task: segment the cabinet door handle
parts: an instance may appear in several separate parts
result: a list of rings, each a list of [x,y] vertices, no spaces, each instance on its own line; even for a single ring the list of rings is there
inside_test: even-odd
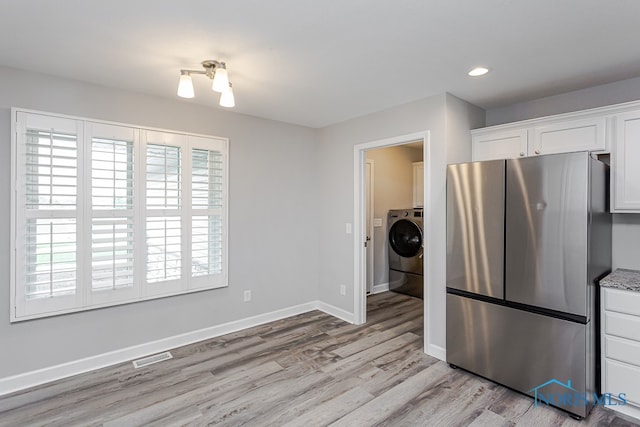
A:
[[[524,152],[520,152],[520,156],[523,157],[524,157],[525,153]]]
[[[540,154],[540,150],[538,149],[537,148],[534,152],[536,153],[534,154]]]

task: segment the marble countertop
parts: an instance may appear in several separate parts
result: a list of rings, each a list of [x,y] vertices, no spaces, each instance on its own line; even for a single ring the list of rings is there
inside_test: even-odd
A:
[[[640,270],[617,269],[600,281],[600,285],[604,287],[620,289],[638,292],[640,292]]]

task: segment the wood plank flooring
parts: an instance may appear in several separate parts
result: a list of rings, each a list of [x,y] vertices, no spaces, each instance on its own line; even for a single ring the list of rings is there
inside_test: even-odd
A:
[[[210,425],[233,426],[447,426],[636,426],[604,408],[596,408],[585,422],[578,422],[559,410],[533,406],[532,399],[460,370],[454,370],[444,363],[422,353],[422,300],[388,292],[368,297],[368,320],[366,325],[354,326],[318,311],[308,313],[172,350],[173,359],[135,370],[131,363],[117,365],[8,395],[0,398],[0,426],[201,426]]]

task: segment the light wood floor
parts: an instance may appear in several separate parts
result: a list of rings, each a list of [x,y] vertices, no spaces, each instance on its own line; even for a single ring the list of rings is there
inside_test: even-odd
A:
[[[633,425],[603,408],[596,408],[585,422],[580,423],[554,408],[534,407],[532,399],[460,370],[453,370],[444,363],[422,353],[422,300],[388,292],[368,298],[368,320],[366,325],[354,326],[317,311],[297,316],[173,350],[174,359],[136,370],[130,363],[114,366],[13,394],[0,399],[0,426],[72,426],[76,425],[129,426],[137,425],[154,426],[208,425],[291,426],[504,426],[521,425],[540,426]]]

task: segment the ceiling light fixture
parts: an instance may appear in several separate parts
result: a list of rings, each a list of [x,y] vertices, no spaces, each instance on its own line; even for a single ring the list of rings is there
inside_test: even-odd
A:
[[[195,94],[191,77],[188,71],[184,70],[181,70],[181,74],[178,87],[178,96],[185,98],[193,98]]]
[[[232,86],[229,82],[227,90],[222,92],[220,97],[219,104],[220,106],[224,107],[231,108],[235,106],[235,102],[232,90]]]
[[[484,67],[477,67],[468,72],[468,74],[469,76],[476,77],[484,75],[488,73],[489,71],[489,69]]]
[[[177,92],[178,96],[185,98],[193,98],[195,94],[191,77],[192,74],[197,74],[204,75],[212,79],[212,90],[221,93],[219,104],[220,106],[230,108],[235,106],[235,102],[231,83],[229,81],[225,62],[210,60],[206,60],[201,63],[205,70],[188,70],[182,69]]]

